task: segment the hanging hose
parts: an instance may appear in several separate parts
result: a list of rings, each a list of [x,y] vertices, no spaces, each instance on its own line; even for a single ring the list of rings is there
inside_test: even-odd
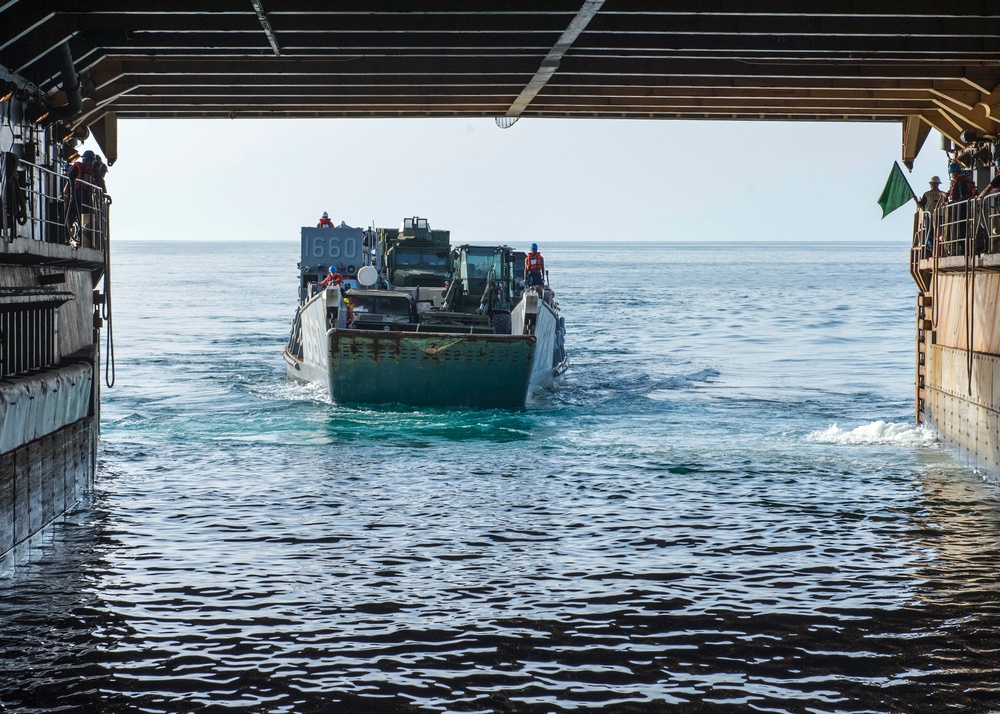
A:
[[[931,295],[932,295],[931,312],[931,324],[933,332],[937,330],[939,313],[938,306],[940,301],[939,284],[938,278],[939,274],[939,264],[938,266],[939,255],[943,238],[943,230],[939,236],[938,231],[937,213],[943,209],[939,208],[935,210],[934,225],[933,229],[935,233],[934,238],[932,262]]]
[[[972,378],[974,358],[973,344],[974,338],[975,292],[975,261],[978,230],[980,226],[979,215],[980,206],[978,201],[973,203],[973,230],[967,231],[966,246],[965,277],[966,348],[967,368],[967,388],[968,396],[972,397]]]
[[[105,230],[104,235],[105,264],[104,285],[105,298],[102,308],[102,317],[107,325],[105,367],[105,382],[108,388],[113,388],[116,379],[114,350],[111,285],[111,263],[109,230]],[[110,221],[108,214],[111,202],[107,202],[104,208],[104,220],[109,227]]]
[[[20,225],[24,225],[28,221],[27,210],[27,200],[23,189],[19,183],[16,175],[20,157],[10,152],[3,152],[0,156],[0,212],[3,216],[3,225],[13,227],[15,222]],[[7,240],[13,240],[14,234],[13,229]]]

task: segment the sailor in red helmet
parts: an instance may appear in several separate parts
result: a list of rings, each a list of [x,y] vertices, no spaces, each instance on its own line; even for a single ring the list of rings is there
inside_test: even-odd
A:
[[[322,214],[321,218],[317,224],[316,228],[330,228],[334,227],[334,223],[329,217],[328,213],[325,210]]]
[[[538,250],[537,244],[532,243],[530,247],[530,251],[525,258],[525,284],[526,288],[535,287],[542,288],[544,285],[544,261]]]

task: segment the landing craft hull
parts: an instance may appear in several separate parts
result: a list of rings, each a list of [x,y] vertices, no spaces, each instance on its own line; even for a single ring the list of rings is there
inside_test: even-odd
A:
[[[342,404],[402,404],[410,406],[520,409],[524,407],[533,371],[536,341],[534,336],[469,335],[438,333],[414,334],[344,330],[330,330],[329,336],[328,366],[295,359],[286,352],[289,377],[324,385],[334,402]]]
[[[519,409],[524,406],[528,390],[536,342],[533,336],[431,334],[418,336],[402,333],[371,333],[335,331],[330,335],[331,367],[329,377],[329,391],[335,402],[368,404],[395,403],[422,406],[442,406]]]
[[[565,363],[553,364],[559,315],[543,303],[534,316],[533,334],[523,334],[526,317],[522,303],[512,312],[512,335],[385,331],[328,328],[326,296],[317,295],[301,306],[296,320],[302,346],[301,358],[285,350],[288,375],[297,380],[314,383],[325,388],[333,401],[340,404],[399,404],[422,407],[444,407],[522,409],[531,393],[551,387],[556,377],[565,367]]]

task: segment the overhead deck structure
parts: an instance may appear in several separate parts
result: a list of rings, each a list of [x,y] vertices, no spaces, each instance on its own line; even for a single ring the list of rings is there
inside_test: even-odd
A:
[[[361,4],[318,0],[150,0],[141,4],[107,0],[0,0],[0,67],[31,82],[26,90],[61,105],[60,50],[66,42],[81,80],[84,107],[72,122],[91,126],[114,160],[113,118],[130,117],[503,117],[507,125],[519,117],[557,117],[891,121],[903,123],[903,161],[910,164],[931,127],[958,143],[963,128],[995,133],[1000,117],[1000,7],[980,0],[961,3],[961,12],[935,0],[855,0],[704,0],[682,3],[665,0],[536,0],[531,2],[370,0]]]

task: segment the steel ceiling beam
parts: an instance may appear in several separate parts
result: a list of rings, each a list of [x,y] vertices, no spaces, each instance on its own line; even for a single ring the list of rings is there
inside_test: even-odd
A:
[[[350,6],[325,0],[149,0],[141,4],[107,0],[0,0],[0,65],[57,102],[61,81],[53,50],[67,39],[85,90],[83,122],[97,121],[107,113],[123,116],[542,116],[893,121],[903,125],[904,158],[911,158],[932,126],[955,139],[963,129],[1000,129],[1000,13],[993,2],[967,0],[958,11],[927,0],[813,0],[806,5],[780,0],[701,0],[690,8],[657,0],[545,0],[479,4],[461,0],[375,0]]]
[[[605,0],[585,0],[583,5],[546,55],[540,66],[531,79],[507,110],[504,116],[516,118],[520,116],[538,93],[542,90],[558,69],[562,59],[599,10],[603,4]]]

